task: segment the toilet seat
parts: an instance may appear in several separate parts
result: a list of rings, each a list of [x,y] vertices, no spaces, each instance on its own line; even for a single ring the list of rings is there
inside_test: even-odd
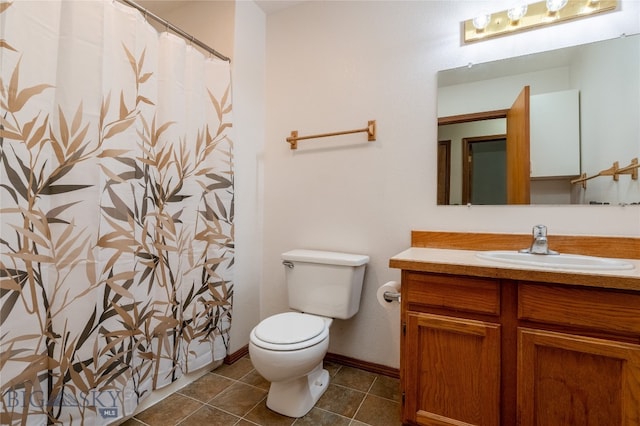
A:
[[[252,343],[262,348],[277,351],[289,351],[303,349],[315,345],[328,337],[329,331],[326,322],[322,317],[296,312],[288,312],[274,315],[265,319],[256,326],[251,333],[250,339]]]

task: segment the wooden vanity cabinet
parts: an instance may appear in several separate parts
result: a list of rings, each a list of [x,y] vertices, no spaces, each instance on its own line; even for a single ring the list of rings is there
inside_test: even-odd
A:
[[[477,424],[495,425],[500,423],[501,389],[501,352],[502,330],[500,315],[501,295],[498,281],[484,278],[467,278],[443,274],[432,274],[408,271],[402,271],[402,288],[401,384],[404,398],[402,419],[405,424],[436,425],[454,425]]]
[[[517,389],[518,425],[640,425],[640,293],[599,288],[589,288],[526,282],[519,281],[518,286],[518,316]]]
[[[401,315],[401,384],[403,395],[402,422],[411,425],[554,425],[640,425],[640,296],[638,292],[493,278],[402,270]]]
[[[405,395],[412,395],[405,399],[404,421],[414,422],[418,424],[499,424],[500,360],[500,328],[499,324],[414,312],[407,314],[406,351],[418,355],[407,359],[404,384]]]
[[[640,346],[611,340],[597,339],[576,335],[521,328],[518,332],[519,341],[518,360],[518,424],[527,425],[640,425],[640,402],[638,398],[640,391]]]

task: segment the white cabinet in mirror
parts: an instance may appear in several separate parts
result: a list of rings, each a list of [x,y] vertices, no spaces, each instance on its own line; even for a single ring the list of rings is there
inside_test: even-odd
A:
[[[438,75],[438,204],[507,204],[502,181],[510,179],[509,170],[525,168],[531,179],[523,188],[525,198],[532,204],[640,204],[640,182],[629,175],[620,176],[616,182],[609,176],[590,180],[586,188],[571,184],[571,179],[583,173],[590,175],[608,167],[616,161],[624,165],[640,155],[640,34],[604,41],[442,71]],[[516,136],[507,132],[508,113],[516,107],[514,101],[527,85],[529,94],[526,118],[529,131]],[[527,152],[519,153],[517,162],[500,150],[512,149],[525,147]],[[469,125],[485,118],[493,119],[495,124]],[[481,148],[483,142],[493,142]],[[513,138],[519,138],[515,146]],[[496,140],[504,140],[501,146]]]
[[[550,178],[572,177],[580,175],[580,137],[579,90],[567,90],[530,96],[530,142],[531,178]]]

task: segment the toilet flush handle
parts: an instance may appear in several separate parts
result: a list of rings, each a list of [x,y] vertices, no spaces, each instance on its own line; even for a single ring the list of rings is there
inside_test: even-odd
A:
[[[294,267],[294,266],[293,262],[289,261],[282,261],[283,265],[291,269],[295,268]]]

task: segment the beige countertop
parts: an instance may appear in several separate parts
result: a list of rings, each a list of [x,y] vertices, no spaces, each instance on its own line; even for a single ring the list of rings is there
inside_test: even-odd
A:
[[[389,266],[393,268],[423,272],[438,273],[494,278],[585,286],[635,291],[640,292],[640,260],[632,259],[623,259],[635,265],[633,270],[611,270],[607,271],[593,270],[588,271],[571,269],[551,268],[528,265],[520,265],[482,259],[476,256],[477,250],[445,249],[433,248],[412,247],[392,257],[389,262]]]

